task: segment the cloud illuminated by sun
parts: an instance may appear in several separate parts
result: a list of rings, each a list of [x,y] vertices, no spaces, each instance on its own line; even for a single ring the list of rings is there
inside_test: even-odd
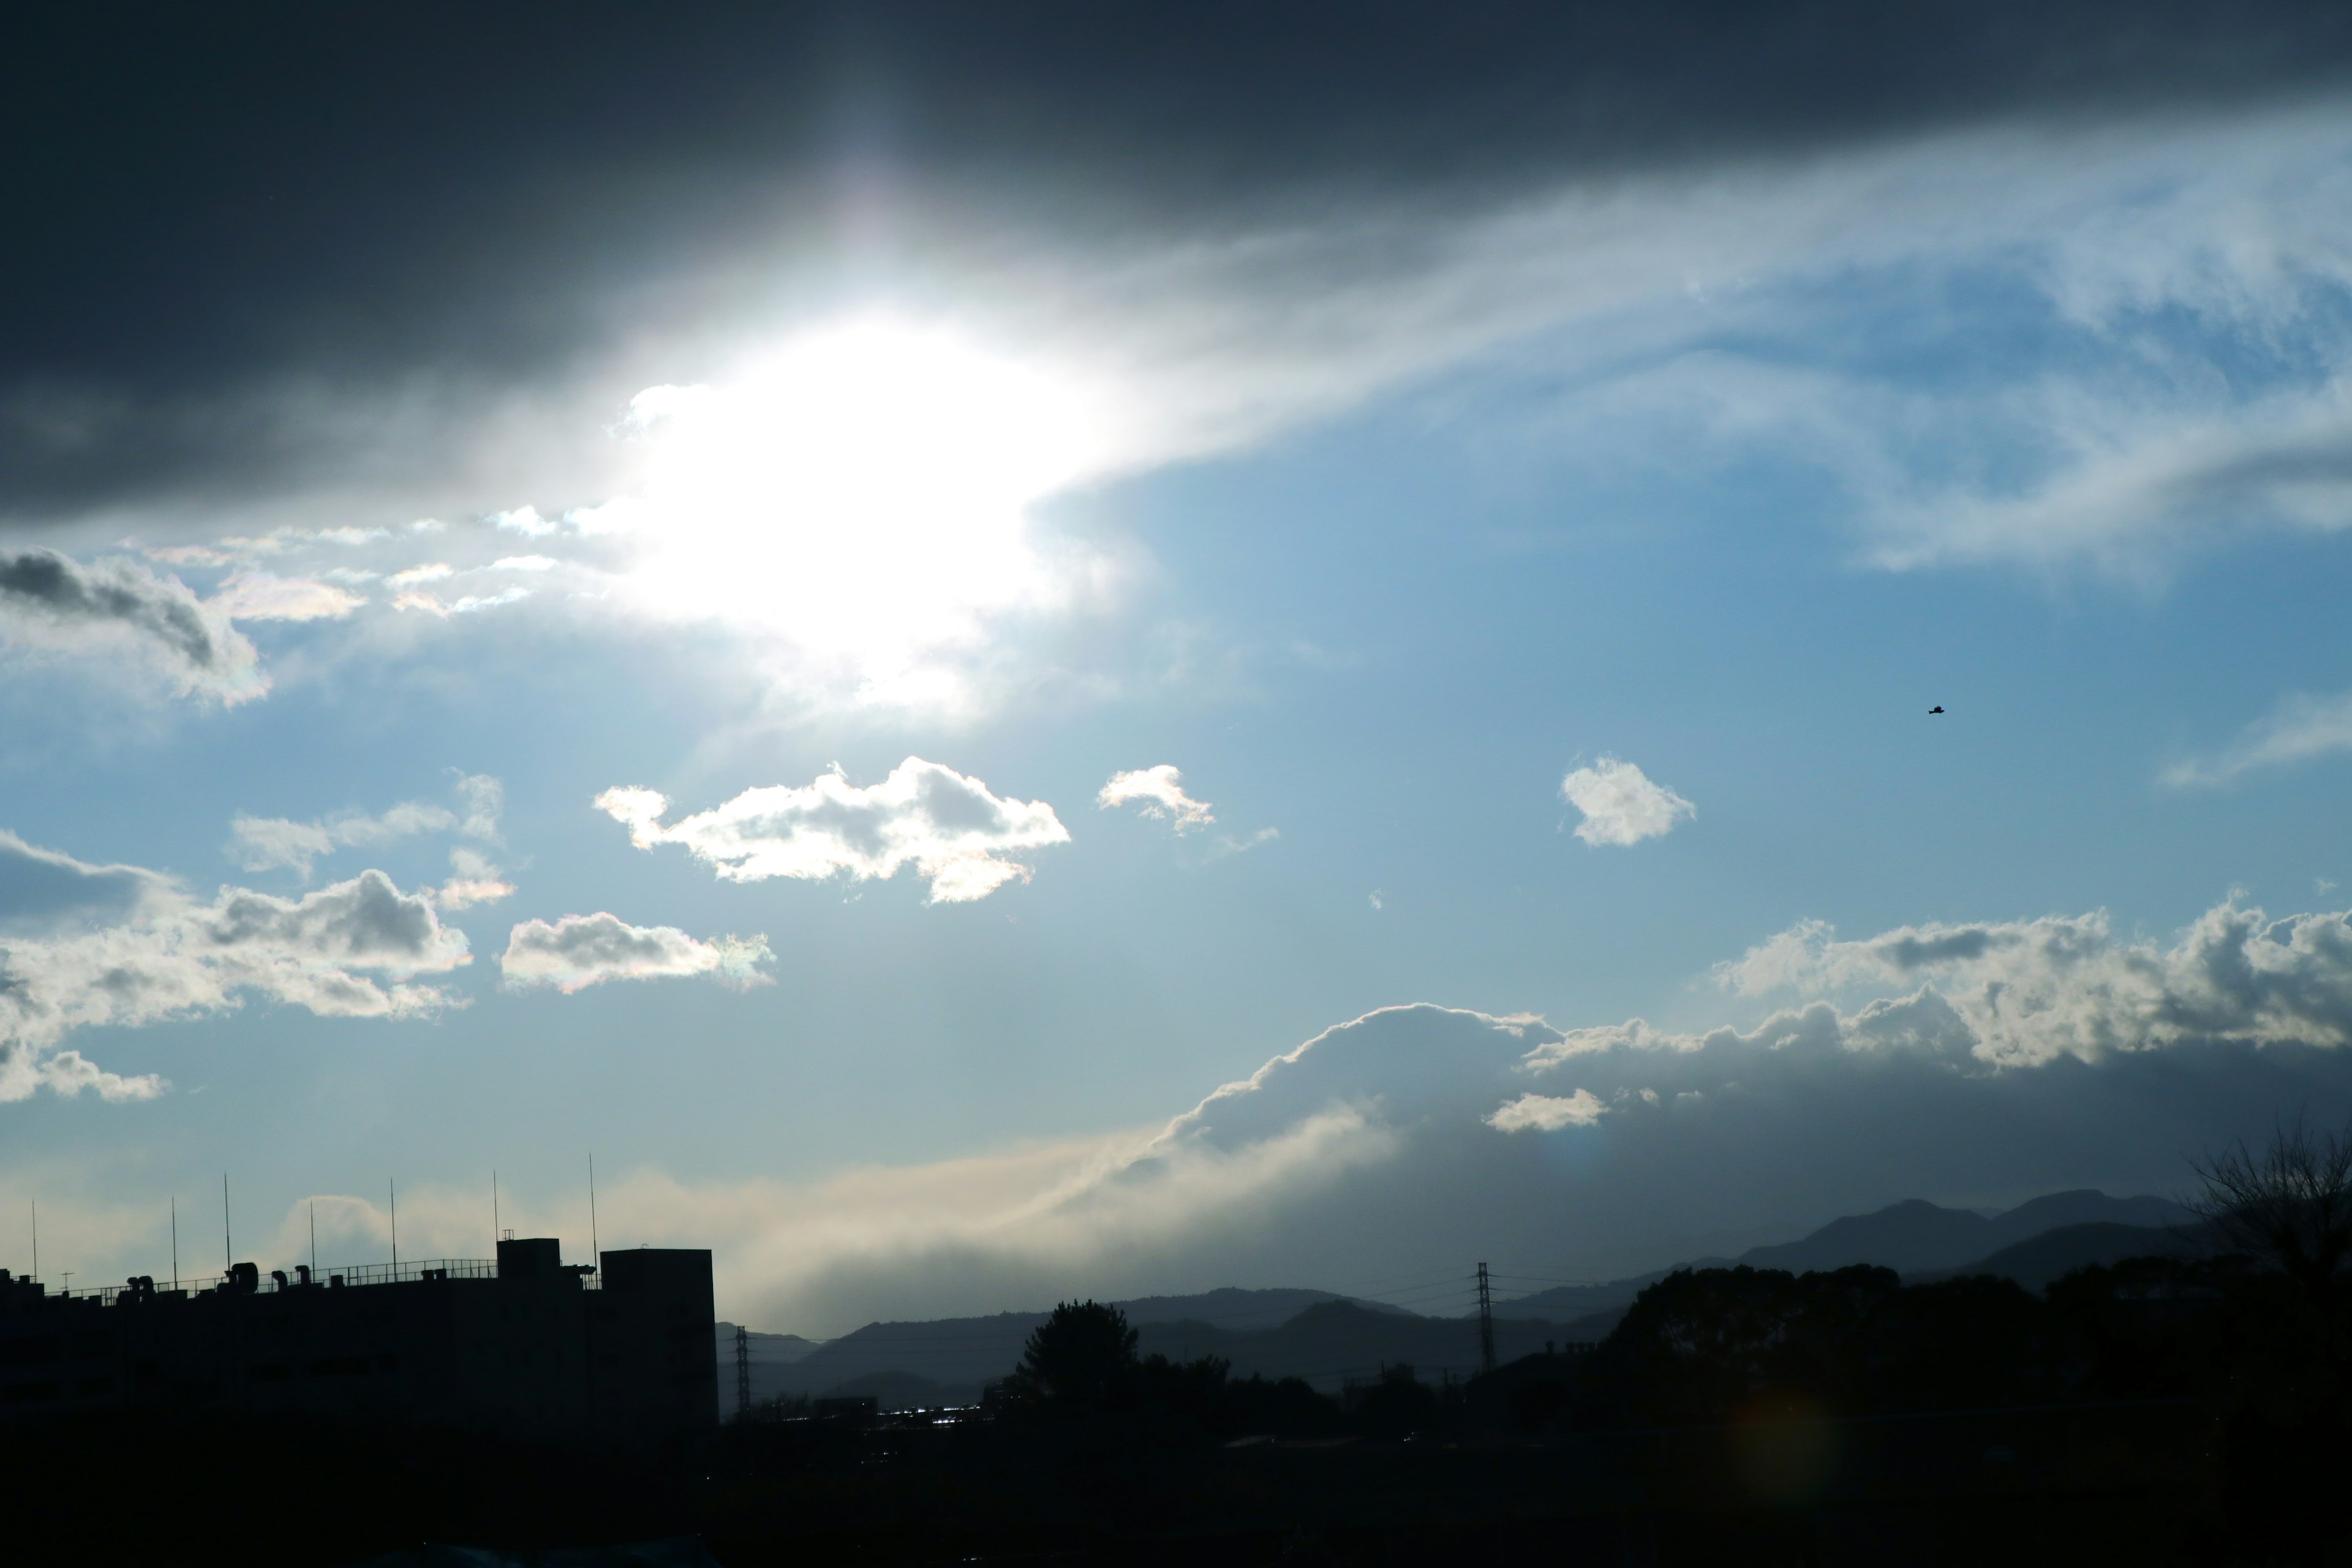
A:
[[[716,619],[776,640],[853,677],[868,691],[920,680],[926,657],[978,644],[992,616],[1054,607],[1074,592],[1068,563],[1049,560],[1034,539],[1031,509],[1042,499],[1102,468],[1108,450],[1094,407],[1076,384],[949,332],[874,315],[802,335],[720,384],[649,387],[632,401],[629,419],[651,447],[643,497],[602,510],[624,515],[645,552],[628,575],[627,595],[664,617]]]

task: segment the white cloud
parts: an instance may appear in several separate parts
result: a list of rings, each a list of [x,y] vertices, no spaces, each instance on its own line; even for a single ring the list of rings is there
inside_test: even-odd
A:
[[[37,648],[123,656],[166,679],[181,695],[195,695],[233,705],[265,694],[270,683],[258,668],[256,650],[219,608],[201,603],[177,577],[159,577],[142,563],[118,558],[86,565],[52,550],[0,551],[0,638]]]
[[[1606,755],[1591,766],[1570,771],[1562,781],[1559,794],[1583,815],[1585,820],[1574,829],[1576,837],[1596,846],[1628,846],[1670,832],[1679,822],[1696,817],[1696,806],[1676,793],[1648,779],[1637,765]]]
[[[1840,942],[1822,921],[1802,923],[1717,968],[1718,983],[1741,994],[1910,993],[1875,1001],[1853,1016],[1829,1015],[1835,1031],[1859,1049],[1910,1039],[1956,1041],[1969,1056],[1996,1066],[2034,1065],[2069,1058],[2088,1061],[2197,1041],[2282,1042],[2332,1047],[2352,1043],[2352,915],[2313,912],[2277,919],[2232,900],[2209,910],[2171,944],[2116,937],[2104,913],[1976,924],[1904,928],[1859,942]],[[1818,1027],[1810,1009],[1767,1028]]]
[[[494,514],[490,520],[498,530],[520,533],[529,537],[542,537],[554,532],[562,526],[558,521],[542,518],[532,505],[527,504]]]
[[[1115,773],[1097,795],[1098,807],[1108,808],[1129,803],[1139,803],[1145,816],[1171,819],[1179,833],[1215,821],[1210,804],[1189,797],[1181,788],[1180,770],[1171,764],[1160,764],[1145,769]]]
[[[568,994],[611,980],[706,975],[740,990],[772,982],[757,966],[774,959],[763,935],[744,939],[728,935],[705,943],[671,926],[636,927],[605,911],[593,914],[564,916],[552,924],[536,919],[516,924],[500,962],[506,983],[514,986],[552,985]]]
[[[2213,756],[2186,761],[2167,769],[2161,776],[2167,785],[2177,788],[2219,785],[2251,771],[2292,765],[2319,757],[2352,752],[2352,693],[2323,698],[2297,693],[2282,700],[2272,712],[2247,728],[2231,745]]]
[[[837,768],[807,786],[756,787],[713,809],[661,826],[670,803],[656,791],[619,786],[596,796],[595,805],[629,827],[633,842],[641,848],[677,843],[730,880],[752,881],[770,878],[887,879],[909,864],[930,883],[930,903],[971,901],[1032,872],[1011,855],[1068,841],[1069,836],[1049,804],[995,797],[982,782],[910,755],[877,785],[853,786]]]
[[[551,557],[534,554],[529,555],[502,557],[493,562],[488,570],[501,571],[545,572],[555,569],[562,563]]]
[[[446,579],[455,574],[456,568],[448,563],[436,562],[421,564],[393,573],[385,579],[387,585],[396,590],[417,587],[426,584]]]
[[[1569,1097],[1557,1097],[1528,1092],[1504,1103],[1486,1119],[1487,1125],[1500,1131],[1556,1131],[1568,1127],[1592,1127],[1609,1108],[1589,1090],[1580,1089]]]
[[[465,595],[447,605],[446,613],[450,615],[467,614],[501,607],[522,600],[530,596],[531,592],[529,588],[512,587],[489,595]]]
[[[350,811],[311,821],[238,816],[232,820],[232,838],[224,852],[244,870],[254,872],[288,868],[308,878],[316,860],[344,847],[378,846],[416,835],[453,831],[467,837],[494,842],[499,838],[499,816],[503,805],[503,786],[496,777],[458,773],[455,790],[464,815],[436,804],[415,801],[399,803],[376,816]],[[466,876],[485,879],[499,874],[477,851],[453,851],[453,866]]]
[[[402,892],[381,872],[373,870],[291,900],[232,887],[201,901],[173,879],[137,868],[91,866],[0,833],[0,880],[14,887],[0,910],[0,1100],[24,1099],[44,1083],[68,1093],[88,1087],[108,1099],[140,1098],[160,1091],[160,1078],[118,1078],[58,1047],[66,1036],[84,1028],[134,1026],[234,1008],[247,992],[324,1016],[400,1017],[432,1012],[452,999],[414,977],[454,969],[470,961],[464,934],[441,926],[428,898]]]

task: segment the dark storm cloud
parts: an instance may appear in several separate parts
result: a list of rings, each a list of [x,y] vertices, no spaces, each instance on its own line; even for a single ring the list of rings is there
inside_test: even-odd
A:
[[[55,10],[14,22],[0,58],[1,196],[19,237],[0,262],[0,516],[55,517],[102,499],[233,485],[240,474],[362,466],[387,443],[288,418],[286,388],[434,402],[459,425],[512,387],[574,371],[620,338],[723,311],[730,295],[774,288],[781,260],[840,258],[887,239],[895,192],[922,192],[1004,228],[1072,242],[1293,220],[1367,200],[1445,209],[1532,185],[1842,147],[1994,119],[2076,120],[2286,100],[2337,82],[2352,57],[2352,19],[2339,7],[2232,3],[1885,5],[1849,3],[1795,5],[1254,5],[364,6]]]

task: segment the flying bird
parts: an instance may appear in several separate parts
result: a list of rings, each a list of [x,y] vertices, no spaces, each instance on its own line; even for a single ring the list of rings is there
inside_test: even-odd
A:
[[[1931,715],[1943,714],[1945,710],[1940,704],[1933,707],[1928,710]]]

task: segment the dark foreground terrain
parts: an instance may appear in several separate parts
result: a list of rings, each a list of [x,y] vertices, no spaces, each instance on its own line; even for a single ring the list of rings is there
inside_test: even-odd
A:
[[[1137,1356],[1137,1334],[1114,1308],[1066,1305],[1034,1333],[1019,1370],[976,1409],[891,1415],[776,1401],[690,1451],[619,1455],[504,1445],[452,1435],[227,1421],[191,1411],[6,1430],[0,1442],[12,1540],[46,1542],[79,1561],[361,1563],[434,1542],[496,1548],[527,1563],[553,1549],[685,1537],[720,1564],[950,1563],[1421,1563],[1502,1552],[1567,1563],[2241,1563],[2352,1561],[2341,1483],[2347,1456],[2344,1310],[2334,1270],[2305,1281],[2226,1259],[2157,1259],[2076,1272],[2041,1293],[1985,1277],[1905,1286],[1887,1269],[1681,1271],[1649,1288],[1597,1350],[1525,1356],[1485,1376],[1433,1386],[1398,1366],[1331,1399],[1297,1382],[1234,1377],[1223,1363]]]
[[[491,1545],[528,1562],[548,1550],[695,1535],[720,1564],[952,1563],[1423,1563],[1473,1551],[1529,1552],[1567,1563],[2231,1561],[2198,1475],[2200,1415],[2179,1408],[1939,1422],[1893,1435],[1802,1421],[1622,1439],[1338,1438],[1152,1454],[1029,1450],[975,1433],[824,1430],[728,1434],[701,1463],[602,1460],[559,1451],[520,1451],[440,1436],[404,1443],[303,1430],[113,1434],[88,1427],[13,1436],[6,1445],[13,1530],[88,1562],[361,1563],[429,1542]]]

